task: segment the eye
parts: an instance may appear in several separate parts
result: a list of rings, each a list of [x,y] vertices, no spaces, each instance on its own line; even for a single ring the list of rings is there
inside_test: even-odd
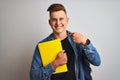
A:
[[[60,22],[61,21],[65,18],[60,18]]]
[[[53,21],[58,21],[54,18],[50,19]]]

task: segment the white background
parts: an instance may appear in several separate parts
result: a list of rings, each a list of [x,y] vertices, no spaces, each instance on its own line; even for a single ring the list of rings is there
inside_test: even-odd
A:
[[[55,2],[61,3],[66,7],[67,13],[70,20],[69,21],[68,28],[69,30],[74,32],[75,31],[79,32],[87,36],[92,42],[97,49],[100,55],[102,61],[101,66],[97,67],[96,66],[92,66],[93,71],[92,72],[93,80],[119,80],[120,78],[119,76],[120,72],[119,70],[120,66],[119,58],[120,54],[120,46],[119,48],[120,42],[120,34],[119,30],[120,26],[120,0],[76,0],[72,1],[68,0],[0,0],[0,80],[29,80],[29,72],[32,58],[36,44],[41,40],[49,35],[52,31],[48,23],[49,16],[48,15],[47,8],[53,3],[57,3]]]

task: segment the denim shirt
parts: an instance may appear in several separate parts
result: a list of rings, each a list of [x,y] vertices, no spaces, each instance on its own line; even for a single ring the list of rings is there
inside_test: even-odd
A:
[[[83,54],[82,51],[83,50],[85,54],[85,55],[87,58],[89,62],[90,63],[94,65],[95,66],[99,66],[101,63],[100,57],[96,49],[92,44],[91,42],[89,45],[88,45],[84,47],[80,44],[77,44],[73,41],[72,36],[68,36],[68,40],[70,43],[74,51],[75,55],[75,72],[76,80],[85,80],[84,70],[83,69],[83,64],[85,63],[82,63],[82,57],[81,55]],[[43,67],[40,55],[38,48],[38,44],[35,49],[35,50],[32,61],[30,72],[30,80],[50,80],[50,78],[52,74],[55,70],[52,65],[51,63],[44,67]],[[54,39],[53,34],[53,33],[51,34],[46,38],[39,42],[43,42],[47,41],[52,40]],[[71,32],[69,31],[66,32],[69,34],[71,34]]]

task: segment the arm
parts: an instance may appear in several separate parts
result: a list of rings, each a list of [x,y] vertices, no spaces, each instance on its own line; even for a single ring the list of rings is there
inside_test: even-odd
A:
[[[39,53],[38,47],[36,47],[33,58],[30,71],[30,80],[49,80],[50,77],[55,70],[54,69],[52,66],[52,64],[50,64],[44,67],[42,65],[41,59]]]
[[[75,32],[71,34],[75,43],[80,44],[82,44],[83,48],[83,50],[87,58],[90,63],[96,66],[99,66],[101,63],[100,57],[96,49],[92,44],[91,42],[87,45],[86,43],[87,37],[79,33]]]
[[[83,50],[87,58],[90,63],[96,66],[98,66],[102,63],[101,62],[99,54],[96,49],[92,44],[91,42],[90,44],[84,47],[83,46]]]
[[[43,68],[42,63],[39,53],[40,55],[38,48],[39,47],[36,47],[32,62],[30,72],[30,80],[49,80],[50,78],[50,77],[57,67],[67,63],[67,56],[65,52],[64,51],[64,50],[59,52],[58,55],[57,55],[55,60],[46,66],[44,67]]]

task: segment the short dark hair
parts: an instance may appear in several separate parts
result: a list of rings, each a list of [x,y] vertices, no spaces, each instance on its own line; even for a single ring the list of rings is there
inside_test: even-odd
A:
[[[53,12],[62,10],[63,11],[67,14],[65,8],[62,4],[56,3],[51,5],[50,5],[48,9],[46,10],[49,11],[51,14]]]

